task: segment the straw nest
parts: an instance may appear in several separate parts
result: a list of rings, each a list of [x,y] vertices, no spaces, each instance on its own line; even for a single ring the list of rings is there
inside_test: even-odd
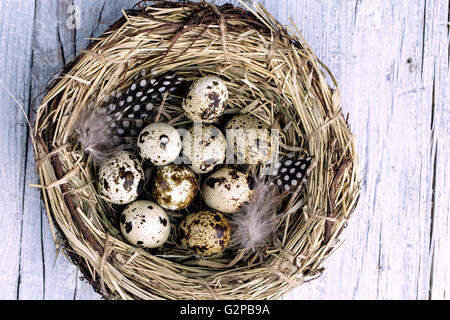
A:
[[[242,2],[243,9],[227,4],[219,7],[205,3],[153,1],[123,12],[123,16],[64,69],[48,89],[38,110],[34,131],[34,145],[43,199],[56,243],[81,270],[84,276],[106,299],[275,299],[300,284],[318,277],[323,271],[322,264],[338,245],[338,238],[356,206],[359,194],[355,148],[352,135],[342,111],[336,81],[324,64],[320,62],[296,29],[282,26],[261,5]],[[112,91],[129,86],[134,76],[144,69],[151,70],[157,75],[175,71],[189,80],[204,74],[216,74],[225,80],[230,92],[229,109],[253,115],[280,130],[280,154],[299,151],[316,157],[308,182],[301,191],[291,193],[284,199],[278,231],[271,246],[247,255],[232,247],[219,257],[201,258],[180,247],[171,235],[167,251],[152,252],[129,245],[120,234],[115,209],[98,194],[96,186],[96,168],[75,140],[73,127],[83,108],[90,103],[98,103]],[[187,122],[179,105],[165,104],[159,115],[177,125]],[[333,90],[326,82],[333,82]]]

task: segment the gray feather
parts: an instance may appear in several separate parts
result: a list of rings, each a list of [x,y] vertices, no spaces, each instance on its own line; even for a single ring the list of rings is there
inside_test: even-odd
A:
[[[258,248],[268,245],[272,240],[273,233],[276,232],[276,227],[279,220],[277,213],[281,198],[278,186],[269,181],[258,179],[255,184],[254,194],[251,201],[247,205],[243,207],[241,211],[233,215],[232,224],[236,227],[233,237],[234,241],[240,248],[254,251]]]
[[[90,106],[86,106],[81,113],[75,124],[74,130],[77,134],[78,140],[83,150],[91,156],[92,161],[96,164],[100,164],[112,156],[119,151],[129,147],[128,145],[124,144],[116,137],[111,133],[110,126],[111,120],[108,115]]]

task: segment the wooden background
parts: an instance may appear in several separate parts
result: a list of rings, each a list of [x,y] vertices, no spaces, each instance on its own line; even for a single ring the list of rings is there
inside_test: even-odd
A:
[[[355,135],[360,158],[362,195],[358,208],[342,236],[343,246],[324,264],[327,269],[320,279],[300,287],[286,295],[285,299],[450,299],[450,235],[449,208],[450,162],[449,23],[449,0],[264,0],[264,4],[280,22],[287,24],[291,16],[316,53],[332,70],[340,83],[345,113],[350,113],[350,124]],[[27,184],[37,182],[28,130],[22,113],[2,85],[0,89],[0,200],[0,299],[99,299],[90,287],[79,279],[79,273],[62,255],[57,257],[46,216],[37,190]],[[26,113],[33,119],[32,101],[42,92],[51,76],[88,44],[86,38],[97,35],[120,16],[122,8],[130,8],[136,1],[56,0],[0,0],[0,81],[24,107]],[[71,5],[79,9],[79,28],[70,28]]]

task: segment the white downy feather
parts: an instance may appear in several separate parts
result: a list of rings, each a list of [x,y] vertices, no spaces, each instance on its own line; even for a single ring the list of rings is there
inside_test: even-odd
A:
[[[242,249],[255,251],[258,248],[269,244],[272,240],[272,236],[275,231],[279,219],[277,214],[277,210],[280,203],[280,199],[279,188],[270,181],[265,181],[261,179],[256,179],[255,184],[254,195],[249,203],[239,212],[234,214],[232,222],[236,229],[233,237],[236,244]]]
[[[92,107],[87,106],[81,113],[75,125],[74,130],[78,135],[78,139],[84,151],[90,155],[92,160],[95,164],[100,164],[107,159],[111,157],[120,150],[127,148],[127,145],[123,144],[119,139],[112,134],[110,126],[111,122],[108,115],[97,110]]]

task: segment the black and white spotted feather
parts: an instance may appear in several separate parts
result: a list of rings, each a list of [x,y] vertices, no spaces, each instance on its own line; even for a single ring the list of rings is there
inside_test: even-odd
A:
[[[110,132],[113,136],[121,139],[137,137],[144,125],[145,121],[153,117],[158,113],[157,108],[162,102],[166,94],[175,93],[185,87],[185,81],[174,73],[165,74],[157,78],[149,79],[143,71],[140,75],[136,76],[133,83],[124,91],[120,91],[113,93],[110,97],[106,98],[101,109],[107,116]]]
[[[291,191],[297,189],[307,178],[308,170],[312,164],[313,158],[304,156],[299,158],[294,157],[294,155],[290,155],[275,164],[275,169],[273,181],[284,191]]]
[[[168,99],[172,94],[182,95],[183,90],[186,90],[187,84],[182,78],[173,73],[166,74],[154,79],[145,76],[145,71],[135,77],[134,81],[126,90],[115,92],[106,98],[98,108],[92,105],[86,106],[83,110],[75,125],[74,131],[77,133],[78,139],[84,151],[90,155],[93,162],[99,164],[117,152],[130,147],[133,138],[137,137],[145,123],[158,113],[156,108],[161,104],[166,94]]]

